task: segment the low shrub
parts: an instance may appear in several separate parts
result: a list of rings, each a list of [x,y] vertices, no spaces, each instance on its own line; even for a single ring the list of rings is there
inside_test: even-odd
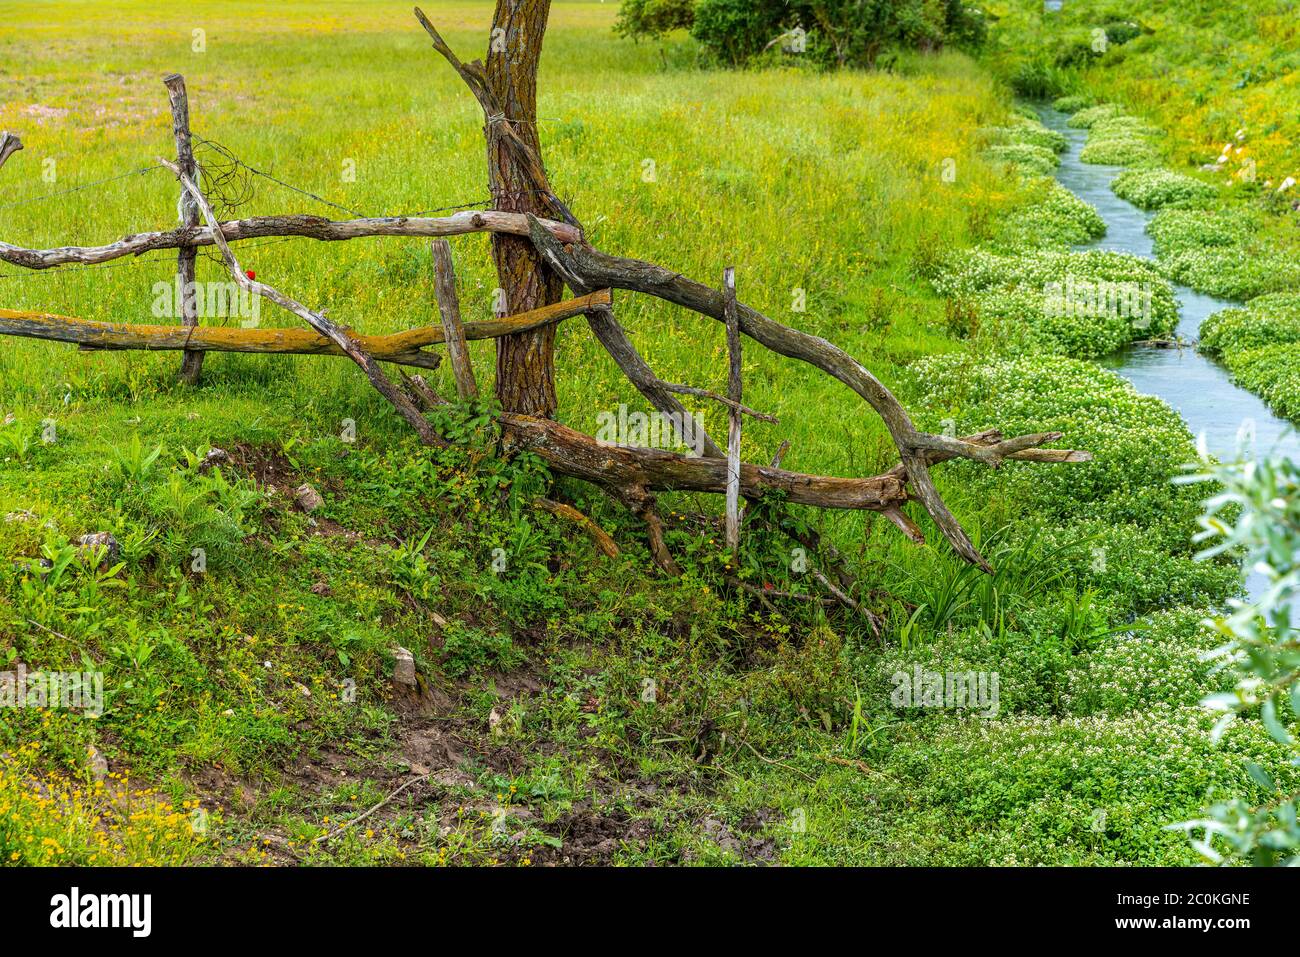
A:
[[[1064,152],[1069,144],[1067,138],[1057,131],[1049,129],[1035,118],[1019,113],[1014,113],[1005,126],[987,128],[984,133],[993,143],[1025,143],[1046,148],[1055,153]]]
[[[1225,356],[1224,363],[1239,385],[1258,395],[1281,416],[1300,422],[1300,342],[1250,349]]]
[[[1091,129],[1094,124],[1102,120],[1123,115],[1123,108],[1116,104],[1108,103],[1087,107],[1082,107],[1074,111],[1067,123],[1070,127],[1080,129]]]
[[[1212,665],[1205,660],[1204,653],[1218,644],[1215,634],[1203,624],[1212,614],[1208,609],[1181,607],[1151,615],[1136,622],[1132,631],[1119,634],[1071,663],[1062,705],[1072,714],[1083,716],[1097,714],[1113,715],[1171,710],[1199,703],[1204,697],[1223,688],[1224,677],[1212,673]]]
[[[1215,746],[1209,734],[1215,718],[1194,706],[1175,711],[1132,712],[1119,717],[1096,715],[1060,719],[1036,716],[950,722],[899,742],[884,770],[899,782],[897,799],[884,801],[892,844],[909,847],[911,863],[960,865],[1195,864],[1200,859],[1182,835],[1166,826],[1200,810],[1207,794],[1242,794],[1261,801],[1268,793],[1250,778],[1242,764],[1247,759],[1281,768],[1279,787],[1295,790],[1300,772],[1285,766],[1290,753],[1257,727],[1236,726]]]
[[[1260,218],[1245,209],[1210,213],[1165,208],[1148,223],[1147,232],[1152,236],[1160,269],[1165,275],[1198,291],[1223,298],[1244,301],[1271,293],[1288,291],[1300,287],[1300,262],[1263,233]]]
[[[1140,166],[1154,164],[1161,159],[1157,146],[1149,138],[1129,133],[1117,133],[1106,137],[1090,138],[1080,154],[1080,160],[1085,163],[1097,165],[1122,166]]]

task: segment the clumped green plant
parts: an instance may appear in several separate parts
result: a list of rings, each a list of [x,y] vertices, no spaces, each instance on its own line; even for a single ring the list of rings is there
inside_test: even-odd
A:
[[[1134,340],[1170,333],[1177,324],[1177,308],[1171,288],[1152,263],[1131,255],[1104,251],[1072,253],[1042,248],[1017,254],[1002,254],[987,250],[974,250],[949,260],[948,268],[933,280],[937,291],[950,298],[977,304],[982,324],[991,324],[1002,334],[1013,336],[1024,348],[1076,356],[1097,356],[1107,354]]]
[[[1174,206],[1181,207],[1201,206],[1213,200],[1216,194],[1214,186],[1189,176],[1162,169],[1129,169],[1118,175],[1112,182],[1111,187],[1116,195],[1143,209],[1157,209]]]
[[[1052,104],[1054,109],[1067,114],[1074,114],[1089,107],[1093,106],[1095,102],[1092,97],[1080,94],[1070,94],[1056,98]]]
[[[1036,247],[1066,247],[1083,244],[1106,235],[1106,224],[1095,208],[1054,179],[1045,177],[1026,183],[1023,190],[1027,202],[1002,218],[998,232],[989,245],[1001,252],[1017,254]]]
[[[1208,317],[1202,324],[1200,330],[1199,349],[1212,356],[1226,357],[1241,351],[1267,346],[1300,342],[1300,293],[1273,293],[1253,299],[1243,307],[1221,310]]]
[[[1207,212],[1164,208],[1152,218],[1146,229],[1154,241],[1160,269],[1165,275],[1198,291],[1224,298],[1244,301],[1275,292],[1293,291],[1300,286],[1300,261],[1282,244],[1263,231],[1260,216],[1246,209],[1235,209]]]
[[[923,402],[935,417],[950,415],[959,434],[995,425],[1006,432],[1062,431],[1072,443],[1093,453],[1093,461],[1068,468],[1032,473],[1016,462],[1005,463],[995,476],[980,477],[974,470],[954,469],[975,490],[995,481],[1000,490],[1037,514],[1070,521],[1093,520],[1110,523],[1133,523],[1167,544],[1186,541],[1200,506],[1194,491],[1172,485],[1179,463],[1195,459],[1194,442],[1180,416],[1159,399],[1138,393],[1126,379],[1086,361],[1047,355],[981,360],[956,354],[925,358],[914,366],[918,381],[924,384]]]
[[[987,148],[984,154],[991,160],[1012,165],[1025,175],[1032,176],[1041,176],[1050,175],[1059,164],[1059,158],[1051,148],[1030,143],[1010,143],[1006,144],[996,144]]]

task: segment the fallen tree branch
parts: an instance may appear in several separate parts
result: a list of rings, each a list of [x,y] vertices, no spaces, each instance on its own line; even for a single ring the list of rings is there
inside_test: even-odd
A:
[[[691,457],[662,450],[609,444],[551,420],[504,412],[499,418],[507,447],[536,452],[553,471],[614,489],[638,489],[642,491],[687,491],[725,494],[727,478],[726,458]],[[828,508],[880,511],[900,507],[911,499],[906,474],[899,466],[889,472],[862,478],[848,478],[797,473],[743,462],[740,467],[741,494],[750,497],[773,491],[782,492],[789,502]],[[1063,456],[1081,454],[1064,450],[1029,449],[1013,453],[1007,457],[1035,461],[1078,461]],[[925,452],[927,465],[956,456],[943,452]],[[1041,458],[1042,453],[1056,454],[1056,459]]]
[[[461,317],[450,245],[444,238],[430,242],[435,272],[435,292],[445,339],[459,397],[463,400],[478,398],[478,388],[466,343],[467,339]]]
[[[399,795],[413,785],[425,782],[431,777],[432,772],[408,780],[394,790],[379,802],[356,816],[344,822],[335,829],[313,838],[313,843],[320,843],[332,839],[356,824],[368,818],[390,803]]]
[[[327,337],[308,329],[255,329],[203,326],[192,328],[99,322],[47,313],[0,309],[0,334],[77,344],[86,350],[169,350],[344,356],[343,350]],[[491,339],[565,320],[608,304],[611,298],[607,289],[596,293],[512,316],[463,324],[466,340]],[[442,325],[422,327],[394,334],[370,336],[349,334],[360,349],[383,361],[424,368],[435,368],[441,359],[439,354],[420,351],[425,347],[446,341]]]
[[[368,237],[443,237],[482,232],[490,232],[529,236],[529,225],[524,215],[491,210],[477,211],[472,210],[436,218],[402,217],[365,218],[347,221],[333,221],[320,216],[298,215],[255,217],[222,223],[220,229],[225,241],[232,242],[256,238],[297,236],[324,241],[340,241]],[[37,270],[72,264],[93,265],[157,250],[215,245],[214,228],[208,225],[129,235],[111,244],[85,247],[71,246],[47,249],[33,249],[0,242],[0,260],[13,265]],[[565,243],[580,240],[581,232],[569,224],[543,220],[544,227],[554,229],[556,237]]]

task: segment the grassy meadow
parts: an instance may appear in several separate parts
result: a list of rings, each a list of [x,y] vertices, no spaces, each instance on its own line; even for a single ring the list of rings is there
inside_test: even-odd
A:
[[[69,346],[6,337],[0,354],[0,667],[104,673],[106,704],[99,717],[48,707],[0,713],[0,860],[6,863],[487,864],[1196,864],[1199,855],[1169,825],[1196,815],[1210,794],[1258,792],[1241,763],[1247,756],[1287,780],[1286,751],[1247,723],[1214,746],[1199,699],[1223,684],[1199,655],[1212,641],[1199,622],[1241,589],[1235,564],[1192,559],[1203,490],[1170,484],[1196,450],[1179,416],[1092,361],[1138,336],[1128,325],[1059,323],[1044,309],[1042,280],[1063,273],[1156,283],[1160,324],[1174,321],[1166,276],[1133,257],[1068,252],[1105,227],[1048,178],[1062,144],[1021,108],[996,70],[957,52],[902,57],[892,72],[702,69],[689,39],[637,44],[612,36],[615,3],[555,2],[538,82],[540,135],[552,183],[601,249],[661,263],[707,283],[735,264],[742,300],[857,355],[932,430],[1064,431],[1063,445],[1095,452],[1087,466],[939,466],[938,487],[999,570],[985,578],[957,561],[918,509],[908,507],[933,544],[913,546],[879,515],[800,513],[830,537],[862,584],[857,598],[888,623],[878,637],[861,616],[792,599],[765,606],[727,587],[716,502],[666,495],[680,580],[654,573],[639,522],[588,487],[551,480],[530,460],[497,461],[481,409],[453,408],[440,423],[464,438],[451,451],[422,450],[354,366],[340,359],[208,355],[200,388],[177,386],[178,353],[79,353]],[[486,176],[478,108],[403,6],[197,1],[182,9],[130,3],[0,3],[0,123],[27,144],[0,171],[0,240],[29,247],[100,243],[175,223],[177,184],[162,169],[101,183],[173,151],[163,74],[186,75],[194,131],[260,170],[363,215],[411,213],[484,201]],[[408,239],[302,240],[237,244],[241,264],[286,293],[364,334],[437,322],[428,243]],[[857,397],[819,372],[747,345],[744,401],[781,422],[746,425],[744,459],[765,463],[788,438],[787,469],[842,475],[875,474],[897,461],[883,426]],[[0,307],[150,324],[155,283],[175,276],[172,251],[99,267],[28,271],[0,263]],[[723,390],[727,359],[722,326],[649,297],[617,295],[617,315],[662,378]],[[579,319],[561,325],[556,349],[561,420],[592,433],[601,414],[642,403]],[[1002,700],[991,716],[898,705],[895,676],[919,669],[997,672]],[[738,561],[742,578],[763,589],[807,592],[786,543],[753,526]],[[465,319],[488,318],[495,281],[485,236],[452,240]],[[464,59],[482,54],[491,3],[430,1],[423,7]],[[545,491],[574,502],[620,542],[615,561],[528,502]],[[261,177],[232,217],[295,212],[351,216]],[[81,558],[70,539],[110,531],[122,548],[107,568]],[[396,646],[415,654],[419,691],[393,691]],[[347,823],[415,775],[429,778],[354,828]],[[292,501],[304,481],[322,491],[325,507],[308,517]],[[490,343],[471,344],[484,387],[495,367]],[[712,435],[726,433],[716,404],[698,407]],[[449,367],[429,375],[442,395],[455,393]],[[200,467],[212,447],[231,454],[224,468]],[[198,279],[225,278],[205,252]],[[266,306],[262,325],[295,325]]]

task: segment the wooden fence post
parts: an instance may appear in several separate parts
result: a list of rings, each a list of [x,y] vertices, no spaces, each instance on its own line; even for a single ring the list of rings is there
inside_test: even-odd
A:
[[[477,398],[479,393],[466,342],[466,338],[461,318],[450,245],[445,239],[435,239],[431,243],[435,272],[435,290],[449,358],[451,362],[459,397],[463,400]]]
[[[198,175],[192,147],[186,86],[182,75],[173,73],[164,77],[172,113],[178,166],[185,175],[197,184]],[[177,271],[183,326],[194,329],[198,324],[198,312],[195,286],[197,251],[196,246],[186,245],[179,248]],[[200,351],[184,351],[179,380],[188,385],[197,385],[201,375],[204,353]],[[195,199],[182,187],[179,206],[181,225],[185,227],[199,226],[200,212]]]

